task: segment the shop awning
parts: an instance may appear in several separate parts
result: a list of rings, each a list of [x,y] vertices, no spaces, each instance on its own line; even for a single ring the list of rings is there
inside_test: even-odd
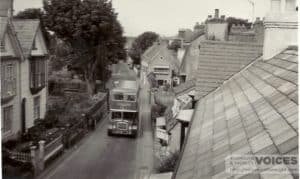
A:
[[[156,127],[159,127],[166,126],[166,121],[165,117],[159,117],[157,118],[156,119]]]
[[[189,92],[188,95],[193,96],[195,96],[195,90],[193,90]]]
[[[180,107],[181,103],[176,99],[174,99],[174,103],[172,107],[172,112],[174,118],[179,112],[180,110]]]
[[[169,136],[166,130],[158,128],[156,130],[156,137],[159,139],[166,140],[164,141],[168,142]]]
[[[192,99],[189,95],[186,94],[182,95],[176,98],[183,103],[185,104],[183,105],[185,105],[191,102],[192,100]]]
[[[188,110],[180,110],[179,114],[177,115],[176,119],[182,122],[190,122],[193,115],[194,110],[190,109]]]

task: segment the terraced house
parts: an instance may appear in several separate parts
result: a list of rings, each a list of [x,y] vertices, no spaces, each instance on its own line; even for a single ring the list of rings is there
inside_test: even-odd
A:
[[[146,51],[142,56],[142,77],[144,77],[150,74],[151,73],[155,74],[155,79],[157,83],[157,86],[163,86],[164,84],[168,84],[172,85],[173,83],[173,78],[174,74],[178,74],[179,72],[180,63],[176,56],[167,48],[168,44],[166,42],[162,41],[161,42],[157,42],[155,43],[148,49]]]
[[[275,168],[266,168],[261,171],[258,165],[246,172],[237,174],[226,171],[226,157],[233,155],[298,155],[298,53],[297,38],[298,24],[295,0],[271,0],[271,10],[264,19],[264,37],[263,46],[247,42],[204,41],[201,46],[195,88],[198,101],[191,121],[183,149],[178,164],[172,177],[177,179],[195,178],[199,179],[206,178],[249,178],[253,179],[260,178],[298,178],[298,172],[292,172],[290,166],[284,165],[276,166],[288,171],[280,174],[272,174]]]
[[[3,136],[2,140],[6,141],[6,140],[17,137],[28,129],[34,125],[34,120],[44,118],[46,110],[47,82],[47,49],[42,34],[39,20],[12,19],[12,8],[13,1],[8,0],[4,1],[1,1],[0,17],[1,29],[0,27],[1,47],[0,55],[1,59],[1,97],[2,119],[2,132]]]

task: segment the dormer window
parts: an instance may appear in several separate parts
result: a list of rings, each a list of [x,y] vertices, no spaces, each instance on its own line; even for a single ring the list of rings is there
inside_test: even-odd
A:
[[[46,76],[46,62],[44,59],[40,58],[33,58],[32,60],[31,58],[30,71],[30,87],[32,91],[30,91],[34,94],[45,87],[45,83],[46,79],[45,74]]]
[[[286,0],[285,10],[289,12],[291,11],[295,11],[296,7],[296,3],[295,0]]]
[[[1,64],[1,88],[2,86],[1,97],[4,98],[14,96],[16,93],[16,65],[13,63],[5,63]]]

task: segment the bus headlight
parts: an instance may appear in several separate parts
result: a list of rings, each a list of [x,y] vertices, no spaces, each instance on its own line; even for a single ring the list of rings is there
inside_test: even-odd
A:
[[[132,130],[137,130],[137,126],[133,125],[132,128]]]
[[[107,127],[110,129],[115,129],[116,127],[116,125],[112,124],[111,124]]]

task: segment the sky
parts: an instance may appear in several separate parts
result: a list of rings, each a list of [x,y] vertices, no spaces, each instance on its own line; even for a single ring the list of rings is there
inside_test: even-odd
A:
[[[216,8],[220,9],[220,15],[223,15],[237,17],[252,20],[252,5],[248,2],[251,0],[113,0],[113,6],[118,13],[118,17],[123,27],[126,36],[137,36],[146,31],[153,31],[164,36],[175,36],[180,28],[190,28],[192,29],[196,22],[202,22],[206,19],[208,15],[213,15]],[[254,17],[264,17],[270,8],[270,0],[252,0],[255,4],[254,13]],[[42,7],[42,0],[14,0],[14,5],[15,13],[26,8],[37,7]]]

